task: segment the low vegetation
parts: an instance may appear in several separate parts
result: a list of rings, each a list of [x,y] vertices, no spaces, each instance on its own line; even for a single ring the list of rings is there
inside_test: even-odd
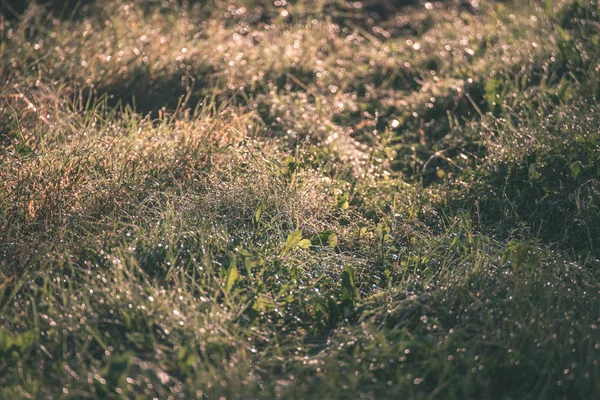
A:
[[[600,390],[600,7],[592,0],[498,1],[293,1],[239,0],[235,2],[100,0],[66,4],[51,0],[10,10],[2,3],[0,38],[0,398],[184,398],[229,399],[254,398],[558,399],[593,398]]]

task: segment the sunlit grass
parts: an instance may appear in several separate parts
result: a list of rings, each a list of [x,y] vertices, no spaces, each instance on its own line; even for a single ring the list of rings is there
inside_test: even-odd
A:
[[[420,2],[300,2],[245,0],[238,2],[86,2],[69,14],[57,6],[31,7],[18,18],[8,15],[0,30],[0,386],[0,398],[593,398],[600,389],[600,260],[600,146],[598,98],[599,11],[596,3],[577,0],[517,3],[462,1]]]

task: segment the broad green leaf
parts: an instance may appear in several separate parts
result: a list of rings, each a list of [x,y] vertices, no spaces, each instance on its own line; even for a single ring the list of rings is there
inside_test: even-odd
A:
[[[335,247],[338,243],[339,241],[337,235],[332,233],[333,234],[330,234],[327,240],[327,245],[333,247]]]
[[[302,239],[302,231],[298,230],[295,230],[289,234],[286,241],[285,246],[283,250],[282,255],[284,255],[290,250],[294,248]]]
[[[575,162],[571,164],[571,170],[573,179],[576,180],[583,171],[584,169],[583,163],[579,161],[575,161]]]
[[[298,243],[298,247],[299,247],[306,250],[307,249],[311,246],[311,241],[308,239],[303,239]]]

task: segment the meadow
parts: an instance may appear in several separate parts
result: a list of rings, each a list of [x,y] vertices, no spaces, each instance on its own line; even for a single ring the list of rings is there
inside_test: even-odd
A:
[[[0,32],[0,399],[386,399],[592,399],[600,393],[600,9],[595,0],[420,1],[362,0],[109,1],[1,3]]]

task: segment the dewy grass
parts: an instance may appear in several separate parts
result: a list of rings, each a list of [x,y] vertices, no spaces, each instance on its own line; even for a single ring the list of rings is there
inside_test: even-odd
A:
[[[582,0],[514,2],[441,1],[437,2],[338,1],[118,2],[96,0],[66,11],[53,1],[5,12],[0,28],[0,398],[227,398],[365,398],[448,399],[594,398],[600,390],[600,149],[598,96],[599,12],[597,2]]]

